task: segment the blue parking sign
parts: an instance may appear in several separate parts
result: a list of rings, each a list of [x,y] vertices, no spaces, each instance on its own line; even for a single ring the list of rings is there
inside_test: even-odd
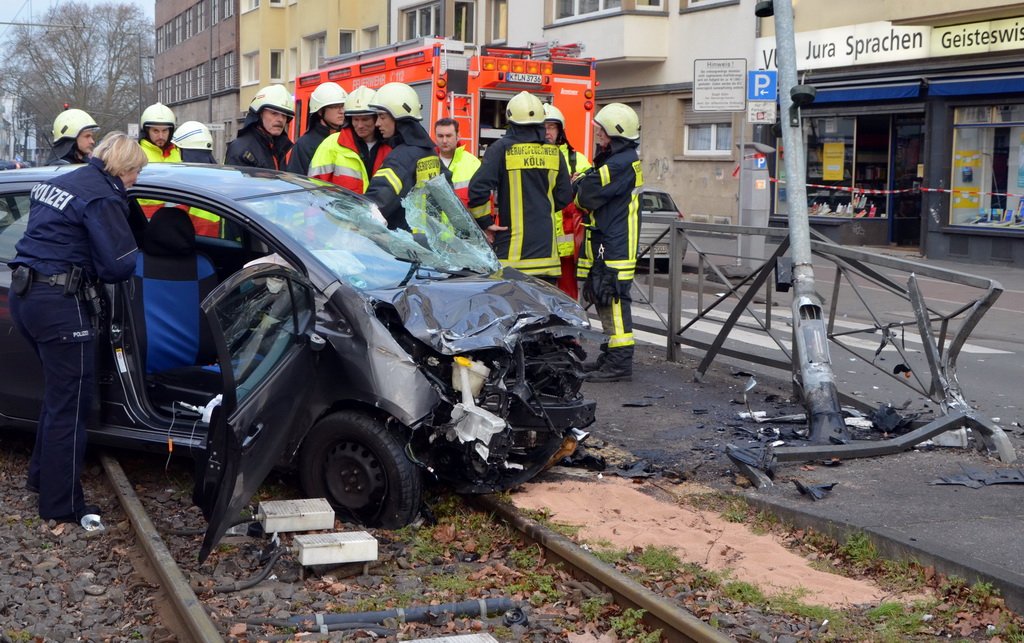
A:
[[[748,72],[747,99],[753,101],[773,101],[777,99],[777,70],[758,70]]]

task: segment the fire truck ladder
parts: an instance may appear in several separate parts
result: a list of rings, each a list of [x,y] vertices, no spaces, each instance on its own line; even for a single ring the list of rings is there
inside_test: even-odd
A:
[[[460,134],[460,140],[468,140],[475,143],[476,131],[473,126],[474,102],[472,94],[466,93],[448,93],[448,111],[451,116],[458,124],[458,131]],[[456,105],[464,106],[464,109],[456,109]]]

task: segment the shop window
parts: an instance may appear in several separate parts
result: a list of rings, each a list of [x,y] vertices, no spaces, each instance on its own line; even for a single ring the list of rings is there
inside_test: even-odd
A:
[[[992,106],[957,108],[955,114],[949,224],[993,227],[1024,227],[1024,217],[1021,212],[1024,188],[1024,105],[1000,105]]]

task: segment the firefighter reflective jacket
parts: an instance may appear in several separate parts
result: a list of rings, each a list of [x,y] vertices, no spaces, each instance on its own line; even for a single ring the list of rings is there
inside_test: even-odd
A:
[[[182,162],[181,153],[180,149],[174,143],[168,143],[167,147],[163,149],[157,146],[147,139],[140,139],[139,144],[146,156],[149,163]],[[165,202],[159,200],[145,199],[138,199],[138,203],[142,208],[147,218],[151,218],[156,211],[165,205]]]
[[[444,167],[436,153],[435,145],[426,131],[418,121],[407,119],[396,120],[396,135],[388,142],[393,148],[378,171],[374,172],[365,195],[378,205],[390,228],[408,228],[401,201],[411,189],[440,174],[450,177],[450,173]]]
[[[558,233],[557,246],[559,257],[573,257],[577,251],[577,245],[575,239],[575,232],[581,216],[573,202],[556,213],[556,229]],[[585,155],[571,148],[563,142],[559,148],[566,161],[570,177],[583,173],[590,168],[591,164]],[[563,264],[563,272],[566,265]]]
[[[308,176],[331,182],[360,194],[365,192],[371,175],[378,170],[391,150],[390,146],[380,141],[371,149],[355,135],[351,127],[346,126],[335,135],[328,136],[317,149],[309,165]]]
[[[285,132],[273,138],[259,125],[260,117],[258,113],[250,110],[240,129],[236,138],[228,144],[225,161],[225,165],[234,165],[254,167],[277,170],[284,170],[286,165],[286,157],[293,144]]]
[[[496,222],[494,217],[487,213],[491,191],[496,189],[499,224],[509,229],[495,232],[494,249],[502,263],[533,275],[560,276],[561,266],[555,238],[563,232],[555,227],[562,224],[554,215],[572,201],[572,188],[565,159],[555,145],[544,143],[544,125],[523,125],[509,124],[507,134],[488,148],[480,168],[470,182],[468,204],[478,223],[485,228]]]
[[[480,160],[474,155],[468,152],[463,146],[459,146],[454,151],[452,159],[448,166],[452,176],[452,183],[456,194],[464,204],[468,206],[468,193],[470,181],[474,174],[479,168],[481,164]]]
[[[616,136],[608,146],[600,151],[594,159],[594,166],[580,177],[576,183],[576,204],[590,212],[585,217],[588,238],[578,264],[577,277],[585,278],[601,246],[606,265],[617,270],[620,281],[630,281],[634,277],[640,226],[638,188],[643,185],[642,169],[636,149],[638,143]]]

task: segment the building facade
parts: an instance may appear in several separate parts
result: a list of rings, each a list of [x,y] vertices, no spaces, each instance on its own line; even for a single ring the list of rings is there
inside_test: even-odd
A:
[[[803,81],[818,88],[815,102],[801,110],[807,157],[808,206],[813,226],[853,226],[872,243],[919,247],[925,257],[1024,266],[1024,66],[1024,3],[975,0],[968,4],[951,0],[907,0],[901,3],[867,0],[845,5],[842,12],[828,10],[834,5],[824,0],[801,0],[795,13],[798,66]],[[762,19],[755,61],[760,68],[774,68],[773,20]],[[776,193],[776,212],[789,210],[782,183]]]
[[[283,84],[294,93],[294,81],[298,74],[317,68],[325,59],[347,53],[374,48],[387,43],[388,25],[387,2],[362,2],[358,0],[241,0],[240,31],[240,84],[239,104],[244,111],[260,87],[275,83]]]
[[[227,141],[234,137],[239,115],[238,48],[238,0],[155,0],[156,54],[154,63],[157,100],[171,107],[179,123],[189,120],[201,121],[209,126],[214,139],[214,157],[223,160]]]
[[[582,45],[582,55],[596,58],[599,84],[596,109],[609,102],[624,102],[637,110],[642,122],[641,153],[646,184],[669,191],[689,221],[736,222],[739,179],[733,174],[739,160],[738,142],[754,134],[743,113],[695,111],[691,102],[695,59],[737,59],[754,70],[755,17],[753,0],[450,0],[393,0],[391,37],[397,41],[439,34],[466,41],[468,50],[487,45],[525,46],[535,41]]]

